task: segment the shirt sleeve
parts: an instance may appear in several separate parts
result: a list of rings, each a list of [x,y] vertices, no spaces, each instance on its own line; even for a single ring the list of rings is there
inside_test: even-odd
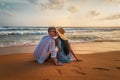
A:
[[[51,58],[55,58],[57,54],[57,52],[55,48],[55,44],[54,40],[50,42],[49,47],[49,51],[51,54]]]

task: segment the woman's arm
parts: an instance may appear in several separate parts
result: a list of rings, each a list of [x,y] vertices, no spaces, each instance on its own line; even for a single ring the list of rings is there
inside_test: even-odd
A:
[[[71,47],[71,46],[68,42],[68,46],[70,47],[68,47],[70,51],[77,61],[79,61],[79,60],[76,56],[72,48]]]

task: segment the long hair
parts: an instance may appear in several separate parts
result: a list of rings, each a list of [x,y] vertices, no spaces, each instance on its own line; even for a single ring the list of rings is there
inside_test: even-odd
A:
[[[64,40],[60,38],[61,42],[61,45],[65,54],[68,55],[70,53],[68,40]]]

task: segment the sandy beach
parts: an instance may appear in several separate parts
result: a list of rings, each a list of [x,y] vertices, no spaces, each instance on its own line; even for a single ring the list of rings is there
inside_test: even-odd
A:
[[[83,61],[77,62],[75,61],[68,63],[63,64],[63,66],[55,66],[50,59],[49,61],[48,61],[42,64],[39,64],[35,62],[34,63],[33,52],[35,46],[26,46],[12,47],[0,48],[0,80],[119,80],[120,78],[119,73],[120,75],[120,42],[92,42],[90,43],[72,43],[73,48],[78,58]]]
[[[120,0],[0,0],[0,80],[120,80]],[[58,58],[65,58],[62,60],[58,60],[58,62],[74,60],[69,63],[65,63],[61,66],[55,65],[57,59],[53,59],[55,63],[53,63],[52,59],[47,60],[42,64],[38,64],[43,62],[43,60],[49,57],[49,51],[55,53],[53,50],[54,46],[56,51],[57,49],[59,53],[63,53],[63,54],[58,54]],[[73,53],[72,59],[63,55],[69,53],[67,48],[73,49],[72,53],[74,52],[76,56],[75,57]],[[42,58],[38,60],[40,62],[35,61],[34,56],[35,56],[37,60],[40,55]],[[68,41],[72,45],[68,47]],[[53,54],[50,56],[53,57],[57,55]],[[46,53],[44,54],[39,54],[39,52]],[[35,49],[35,53],[33,57],[33,54]],[[77,61],[74,59],[80,59]],[[36,49],[36,44],[38,46]],[[41,49],[38,48],[41,47]]]

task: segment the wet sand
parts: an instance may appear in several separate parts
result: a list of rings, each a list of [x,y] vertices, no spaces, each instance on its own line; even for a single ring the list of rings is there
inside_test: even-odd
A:
[[[30,47],[24,46],[24,48],[23,50],[20,46],[18,49],[18,47],[0,48],[0,52],[2,55],[0,55],[0,80],[119,80],[120,78],[119,73],[120,75],[120,50],[119,46],[115,46],[120,44],[115,44],[111,46],[108,47],[108,45],[102,45],[102,44],[106,44],[104,43],[101,43],[101,45],[97,43],[75,44],[73,42],[72,46],[74,46],[77,57],[83,61],[77,62],[75,61],[68,63],[63,64],[63,66],[58,66],[54,65],[52,61],[50,60],[42,64],[38,64],[38,63],[34,61],[33,54],[34,53],[32,53],[34,47]],[[9,54],[5,54],[4,56],[1,52],[5,53],[6,52],[11,53]],[[110,45],[113,43],[106,43]],[[21,52],[17,51],[15,50],[21,50]],[[89,54],[84,54],[84,53],[88,53]],[[108,52],[108,48],[110,49]],[[28,50],[28,49],[32,49],[32,50]],[[99,51],[102,50],[101,52]],[[17,52],[19,53],[14,53]],[[13,51],[13,55],[12,53]],[[95,48],[92,48],[93,47]],[[5,50],[7,51],[4,51]],[[25,51],[26,50],[28,51]],[[87,51],[84,51],[85,50]],[[9,52],[10,51],[12,52]],[[94,54],[91,54],[92,53]]]

